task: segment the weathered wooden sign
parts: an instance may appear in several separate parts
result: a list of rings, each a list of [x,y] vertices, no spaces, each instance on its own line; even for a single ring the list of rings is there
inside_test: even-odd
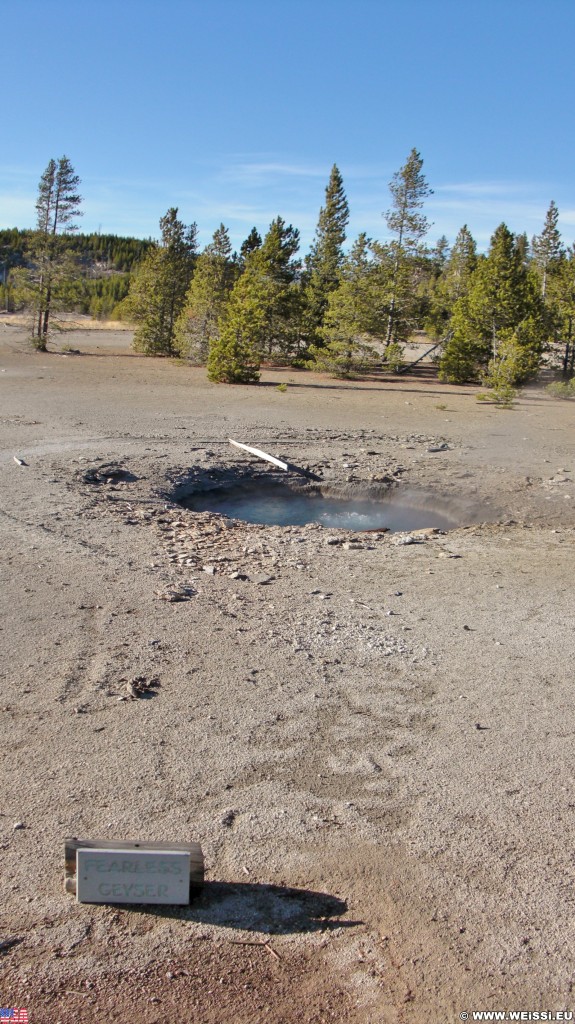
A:
[[[112,842],[104,840],[84,840],[72,839],[66,841],[66,890],[76,894],[78,901],[88,903],[120,903],[181,905],[189,903],[191,895],[195,895],[203,885],[204,866],[202,852],[198,844],[178,844],[127,842]]]
[[[189,904],[189,852],[166,851],[161,853],[143,850],[123,851],[79,848],[77,852],[77,898],[78,902],[99,903],[117,902],[122,903],[178,904]]]

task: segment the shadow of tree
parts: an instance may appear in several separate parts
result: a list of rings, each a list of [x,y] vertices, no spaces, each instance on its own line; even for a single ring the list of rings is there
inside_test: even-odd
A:
[[[448,398],[457,396],[468,397],[473,395],[477,389],[470,386],[469,390],[463,391],[455,391],[453,385],[444,385],[438,384],[436,388],[426,387],[397,387],[397,379],[365,378],[353,382],[349,381],[338,383],[328,383],[324,381],[289,381],[287,391],[299,389],[309,389],[321,391],[367,391],[373,393],[388,393],[391,389],[395,393],[399,393],[440,396],[444,398]],[[260,381],[254,384],[246,385],[230,385],[234,387],[245,387],[263,389],[277,389],[277,381]]]

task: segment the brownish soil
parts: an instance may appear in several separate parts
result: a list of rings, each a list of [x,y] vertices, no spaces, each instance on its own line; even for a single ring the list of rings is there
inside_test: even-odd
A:
[[[74,332],[46,354],[31,351],[22,328],[0,321],[2,596],[0,944],[0,989],[1,1007],[27,1007],[31,1024],[101,1021],[308,1024],[413,1024],[457,1021],[462,1010],[573,1010],[575,862],[573,642],[575,486],[572,404],[552,399],[540,385],[525,389],[512,411],[476,402],[476,388],[440,386],[428,366],[417,375],[343,382],[292,370],[265,370],[258,387],[212,386],[201,369],[134,356],[127,333]],[[231,437],[282,457],[343,492],[412,491],[448,508],[461,525],[448,532],[354,534],[312,527],[253,526],[181,508],[173,499],[209,485],[282,476],[279,471],[228,445]],[[64,839],[71,836],[201,843],[207,863],[202,897],[182,908],[82,905],[64,891]],[[143,698],[129,698],[126,687],[135,676],[158,684]]]

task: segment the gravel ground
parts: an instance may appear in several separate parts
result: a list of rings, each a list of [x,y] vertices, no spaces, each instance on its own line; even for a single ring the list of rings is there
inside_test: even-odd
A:
[[[265,370],[259,387],[212,386],[198,369],[132,355],[127,332],[76,331],[47,355],[30,351],[23,329],[1,322],[0,329],[2,684],[2,794],[0,802],[0,1001],[3,1007],[27,1007],[31,1023],[108,1020],[310,1024],[320,1022],[445,1024],[472,1010],[573,1010],[574,799],[573,794],[573,552],[575,489],[572,406],[530,386],[510,412],[477,402],[474,388],[441,386],[430,373],[347,383],[293,370]],[[283,472],[231,447],[229,437],[264,449],[298,467],[330,494],[407,495],[453,516],[454,530],[360,533],[309,526],[257,526],[183,508],[177,500],[203,489],[276,480]],[[201,843],[207,866],[202,896],[185,908],[80,905],[64,891],[64,839],[71,836]],[[134,699],[133,682],[148,691]]]

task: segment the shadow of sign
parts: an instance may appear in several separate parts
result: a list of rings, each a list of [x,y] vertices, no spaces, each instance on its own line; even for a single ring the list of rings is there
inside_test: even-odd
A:
[[[345,901],[331,894],[302,889],[271,885],[239,882],[235,883],[208,881],[201,892],[188,906],[180,907],[150,906],[131,906],[130,911],[135,911],[159,917],[168,917],[215,926],[258,932],[265,935],[323,931],[335,928],[351,928],[364,922],[355,920],[341,920],[341,916],[347,912],[347,905]]]

